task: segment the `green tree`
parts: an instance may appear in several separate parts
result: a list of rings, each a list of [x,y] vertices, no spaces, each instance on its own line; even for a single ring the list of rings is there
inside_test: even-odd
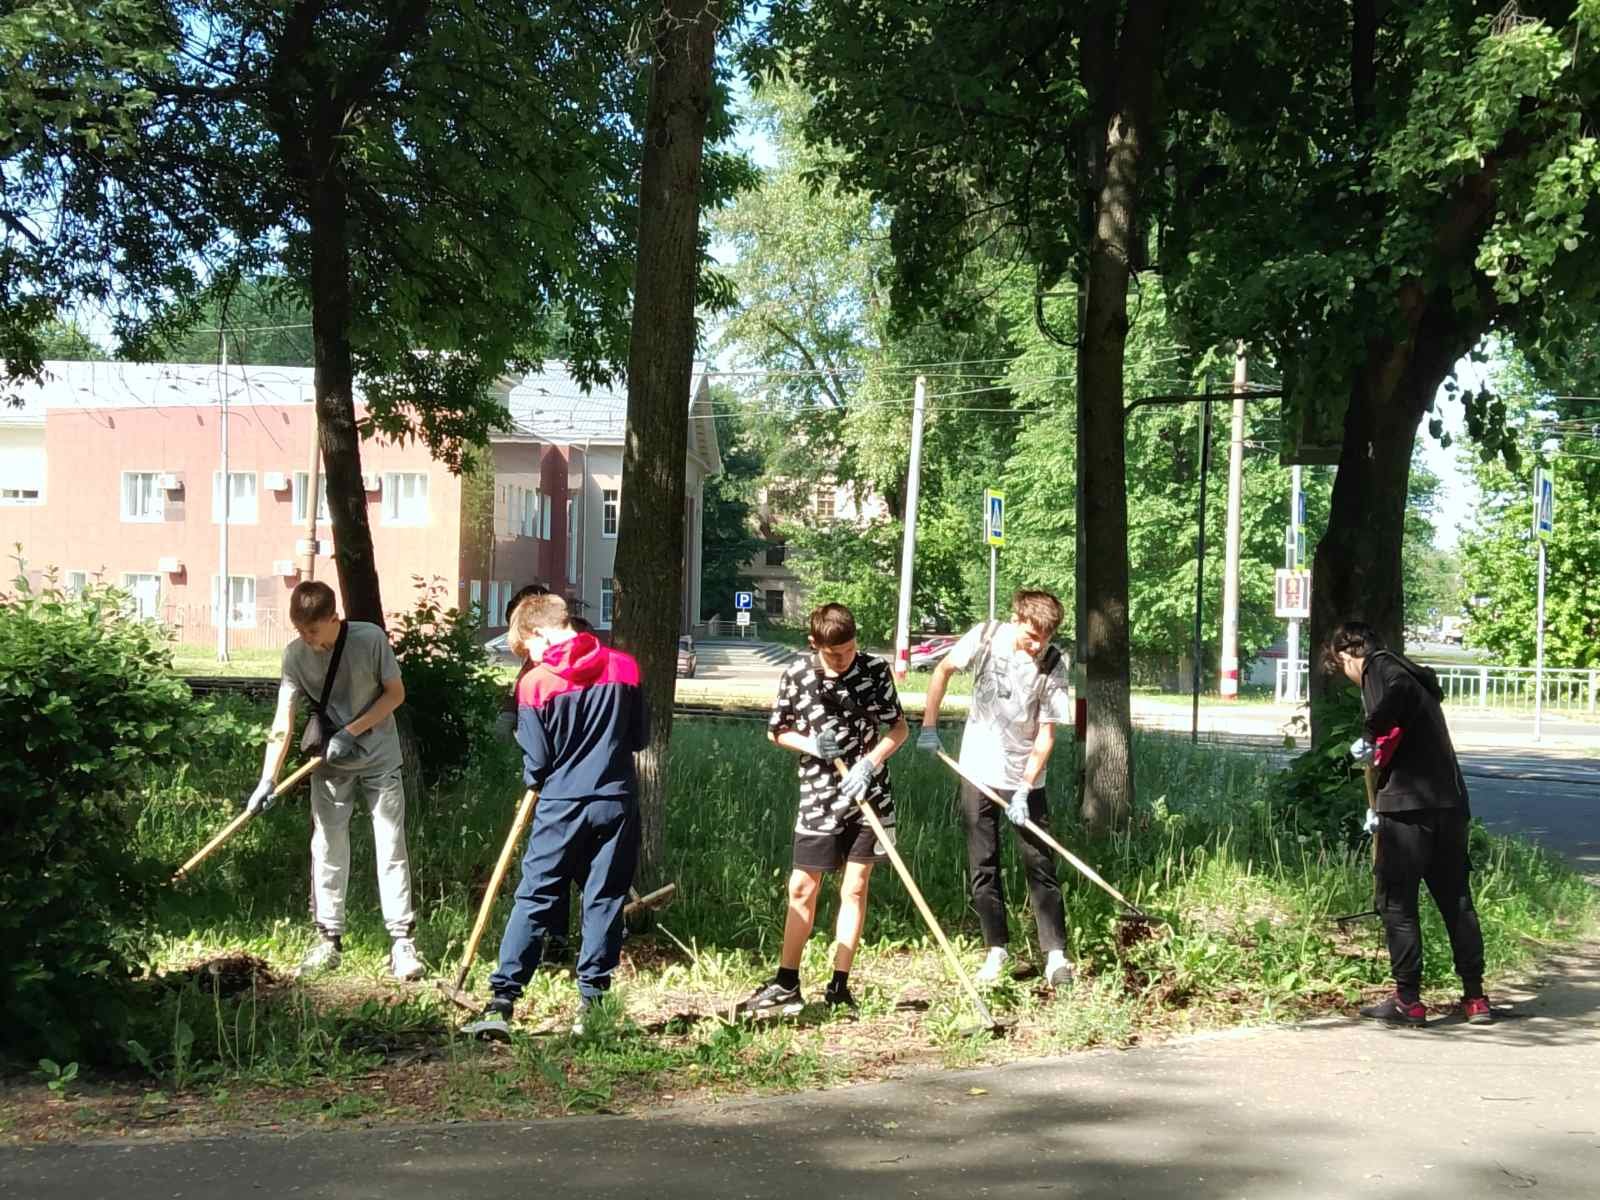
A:
[[[716,419],[723,469],[722,474],[705,481],[702,527],[701,619],[729,611],[732,592],[749,589],[753,582],[746,569],[752,558],[768,547],[757,528],[757,494],[764,467],[760,443],[736,398],[723,386],[712,387],[712,406]]]
[[[178,362],[214,362],[221,349],[218,330],[225,330],[228,362],[247,365],[308,367],[313,365],[310,312],[303,296],[288,278],[267,276],[235,281],[227,278],[205,295],[189,328],[172,332],[162,347],[163,356]]]
[[[65,320],[54,318],[38,331],[38,348],[43,359],[61,361],[104,361],[108,358],[104,351],[75,320]]]

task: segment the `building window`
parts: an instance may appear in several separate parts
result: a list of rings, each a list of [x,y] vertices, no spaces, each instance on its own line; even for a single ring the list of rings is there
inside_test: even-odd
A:
[[[786,544],[782,543],[768,544],[765,559],[766,565],[774,567],[783,566],[785,562],[787,549]]]
[[[227,623],[234,628],[253,628],[256,624],[256,579],[252,576],[228,576]],[[222,581],[220,577],[212,576],[212,623],[214,627],[222,624]]]
[[[604,489],[602,493],[602,533],[604,537],[613,538],[617,536],[619,521],[619,491],[615,489]]]
[[[576,509],[572,499],[567,499],[566,504],[566,568],[565,572],[566,580],[570,583],[576,583],[576,567],[577,551],[576,528]]]
[[[308,472],[295,472],[293,477],[292,494],[294,521],[297,525],[305,525],[308,519],[307,502],[307,495],[310,477]],[[320,523],[328,523],[330,519],[328,504],[327,479],[326,474],[318,473],[318,503],[316,520]]]
[[[230,472],[228,476],[229,487],[228,524],[256,524],[258,515],[257,476],[252,472]],[[222,519],[224,507],[222,472],[213,472],[213,523],[219,523]]]
[[[780,589],[768,589],[765,593],[765,609],[767,617],[780,618],[784,615],[784,591]]]
[[[540,537],[547,542],[553,539],[553,498],[546,494],[540,492]]]
[[[499,607],[495,611],[494,620],[497,625],[509,626],[509,614],[505,611],[510,605],[514,592],[513,583],[509,580],[503,580],[500,585],[501,590]]]
[[[488,595],[484,623],[486,627],[500,624],[503,603],[508,597],[503,596],[500,581],[490,580],[488,584]]]
[[[815,500],[815,515],[821,520],[832,520],[835,515],[835,489],[831,487],[818,488]]]
[[[88,573],[84,571],[68,571],[65,575],[64,589],[68,596],[80,596],[86,591],[88,584]]]
[[[160,575],[151,573],[124,573],[122,577],[122,588],[129,593],[128,614],[138,619],[153,620],[157,618],[160,590]]]
[[[613,622],[615,601],[614,596],[614,577],[602,577],[601,585],[600,626],[609,628]]]
[[[481,627],[485,624],[484,615],[485,611],[483,603],[482,585],[479,580],[474,579],[469,582],[469,606],[473,613],[475,624]]]
[[[383,523],[387,525],[425,525],[428,517],[428,475],[422,472],[389,472],[384,475],[382,500],[383,508]]]
[[[530,537],[535,536],[536,528],[535,504],[536,496],[534,492],[524,490],[522,500],[522,525],[521,532],[523,536]]]
[[[41,503],[41,494],[39,488],[19,487],[0,488],[0,503],[11,505],[32,505]]]
[[[163,520],[164,492],[160,485],[160,476],[154,472],[122,472],[122,502],[121,517],[124,522],[153,522]]]

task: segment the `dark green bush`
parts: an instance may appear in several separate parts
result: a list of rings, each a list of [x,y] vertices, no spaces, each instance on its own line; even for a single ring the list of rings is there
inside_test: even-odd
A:
[[[189,690],[172,670],[169,643],[160,627],[124,616],[125,594],[96,586],[70,598],[50,584],[37,591],[20,577],[13,593],[0,594],[0,791],[0,1013],[0,1056],[31,1062],[39,1058],[107,1060],[119,1057],[129,1012],[131,978],[141,964],[140,935],[159,873],[135,861],[131,850],[138,789],[155,773],[173,769],[187,750]]]
[[[1324,733],[1320,741],[1291,762],[1279,775],[1280,802],[1274,810],[1291,829],[1305,833],[1316,833],[1354,846],[1361,838],[1366,805],[1362,772],[1354,766],[1348,749],[1361,732],[1363,718],[1358,689],[1342,688],[1326,699],[1313,700],[1312,705]]]
[[[424,779],[433,785],[458,777],[475,751],[493,740],[495,719],[507,688],[487,658],[474,614],[447,606],[443,582],[418,580],[419,598],[411,611],[394,616],[389,631],[407,691],[404,710],[418,745]]]

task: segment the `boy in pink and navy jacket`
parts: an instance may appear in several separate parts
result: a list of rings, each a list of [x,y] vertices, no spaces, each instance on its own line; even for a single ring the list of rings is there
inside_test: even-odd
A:
[[[566,932],[555,921],[565,915],[564,897],[575,880],[582,889],[582,944],[577,963],[581,1010],[605,993],[620,956],[623,916],[639,853],[639,825],[634,754],[647,744],[649,727],[637,663],[631,656],[601,645],[592,633],[574,631],[560,595],[528,597],[513,614],[509,642],[534,665],[518,681],[516,739],[524,754],[524,783],[540,792],[513,910],[502,939],[497,970],[489,977],[492,997],[475,1032],[492,1036],[503,1035],[517,999],[539,964],[547,938]],[[582,1011],[573,1029],[581,1033]]]

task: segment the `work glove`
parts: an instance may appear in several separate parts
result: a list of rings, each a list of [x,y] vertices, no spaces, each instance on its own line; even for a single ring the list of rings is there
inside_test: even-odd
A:
[[[495,736],[497,740],[508,743],[514,741],[518,715],[514,712],[502,711],[496,717]]]
[[[1349,753],[1356,763],[1362,765],[1371,765],[1375,756],[1375,748],[1363,736],[1356,739],[1351,745]]]
[[[342,728],[330,737],[324,756],[327,763],[332,764],[350,757],[357,753],[359,747],[355,735],[350,734],[347,728]]]
[[[1022,827],[1029,819],[1029,804],[1030,790],[1025,785],[1016,790],[1006,808],[1006,816],[1015,826]]]
[[[916,742],[916,750],[932,753],[938,753],[943,749],[937,726],[923,725],[920,730]]]
[[[833,806],[836,812],[857,804],[865,797],[874,778],[882,769],[868,757],[863,757],[850,768],[841,782],[839,790],[839,801]]]
[[[821,725],[815,734],[816,756],[831,764],[835,760],[843,757],[845,752],[844,747],[836,729],[830,725]]]
[[[1366,812],[1366,816],[1363,825],[1364,831],[1369,834],[1375,834],[1379,824],[1377,815],[1374,810],[1369,807]]]
[[[257,814],[270,810],[276,802],[276,798],[274,790],[274,781],[269,777],[264,777],[258,783],[245,804],[246,811],[252,814]]]

